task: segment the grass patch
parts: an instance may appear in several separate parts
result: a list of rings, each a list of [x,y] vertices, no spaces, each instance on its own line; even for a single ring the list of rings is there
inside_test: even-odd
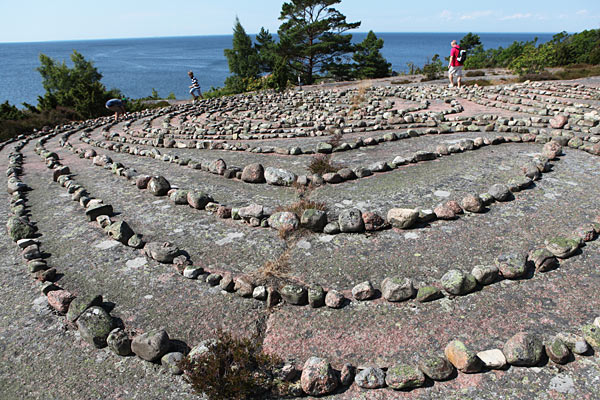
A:
[[[561,79],[566,80],[576,79],[594,76],[600,76],[600,65],[592,65],[578,64],[576,65],[569,66],[564,69],[560,71],[555,72],[554,75]]]
[[[464,81],[463,84],[465,86],[471,86],[478,85],[479,87],[488,86],[492,86],[493,84],[490,80],[480,79],[475,79],[477,80],[472,80]]]
[[[338,171],[344,167],[339,164],[332,162],[330,155],[324,154],[315,154],[311,159],[310,163],[307,168],[310,173],[322,175],[328,173],[334,173]]]
[[[395,85],[408,84],[412,82],[409,80],[403,79],[405,80],[392,80],[390,83]]]
[[[234,337],[228,333],[219,330],[216,342],[207,345],[209,351],[191,360],[187,356],[180,362],[180,367],[184,372],[186,380],[199,395],[205,394],[210,400],[229,400],[262,399],[267,398],[276,391],[275,371],[282,365],[282,361],[278,357],[267,354],[263,351],[258,335],[250,339]]]
[[[485,72],[484,71],[476,70],[469,70],[471,71],[466,71],[466,76],[469,77],[476,77],[485,76]]]

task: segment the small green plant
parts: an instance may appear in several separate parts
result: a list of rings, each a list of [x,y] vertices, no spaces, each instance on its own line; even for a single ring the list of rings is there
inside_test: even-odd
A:
[[[328,173],[334,173],[338,171],[344,167],[332,162],[330,156],[325,154],[315,154],[311,159],[311,161],[308,167],[308,171],[313,174],[317,174],[322,175]]]
[[[219,331],[215,342],[208,345],[208,351],[203,354],[192,359],[186,357],[180,362],[180,367],[184,372],[187,381],[198,394],[204,394],[211,400],[231,400],[264,399],[277,388],[274,378],[274,371],[283,364],[278,357],[264,353],[259,337],[245,338],[237,338],[226,332]]]

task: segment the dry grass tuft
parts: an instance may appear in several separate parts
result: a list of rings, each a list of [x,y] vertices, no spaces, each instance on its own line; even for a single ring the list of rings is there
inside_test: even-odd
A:
[[[323,175],[323,174],[336,172],[343,168],[343,166],[339,164],[332,162],[330,156],[326,154],[315,154],[311,159],[310,163],[307,168],[310,173],[315,174]]]

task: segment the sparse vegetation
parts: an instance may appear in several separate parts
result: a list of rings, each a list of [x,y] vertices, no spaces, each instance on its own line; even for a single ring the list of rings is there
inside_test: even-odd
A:
[[[471,71],[466,71],[465,75],[468,77],[476,77],[485,76],[485,72],[484,71],[474,70],[469,70]]]
[[[331,156],[324,154],[315,154],[312,158],[310,163],[308,167],[308,171],[313,174],[318,174],[322,175],[328,173],[334,173],[338,171],[344,167],[338,164],[331,161]]]
[[[231,400],[264,399],[276,390],[275,370],[283,363],[278,357],[267,354],[263,351],[260,338],[256,336],[249,339],[245,338],[237,338],[226,332],[219,330],[216,342],[208,344],[208,351],[203,354],[192,359],[185,357],[180,364],[186,379],[197,393],[206,395],[210,400]]]
[[[483,79],[478,79],[474,80],[469,80],[463,81],[463,85],[466,86],[472,86],[477,85],[481,87],[486,86],[492,86],[493,84],[493,82],[489,80]]]

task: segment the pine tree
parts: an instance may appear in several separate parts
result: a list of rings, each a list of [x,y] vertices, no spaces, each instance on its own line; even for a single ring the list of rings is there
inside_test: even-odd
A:
[[[108,91],[101,82],[102,74],[94,67],[92,62],[86,60],[82,54],[74,51],[70,58],[74,65],[73,68],[69,68],[64,62],[60,63],[43,54],[39,56],[41,64],[37,69],[41,75],[46,93],[38,98],[38,109],[43,110],[55,110],[58,106],[75,110],[82,118],[92,118],[106,114],[105,102],[111,98],[120,97],[121,93],[115,89]]]
[[[280,55],[288,58],[290,68],[300,75],[306,84],[312,84],[314,80],[314,74],[321,70],[326,70],[334,65],[345,54],[352,52],[353,48],[351,41],[352,35],[343,33],[360,26],[360,22],[348,23],[346,17],[332,6],[341,2],[341,0],[292,0],[283,4],[279,19],[283,21],[279,29],[280,44],[279,49]]]
[[[254,46],[256,50],[258,55],[259,71],[261,73],[266,72],[268,73],[273,71],[277,62],[276,57],[276,47],[277,45],[269,31],[262,27],[261,30],[256,37],[256,42]]]
[[[236,17],[233,34],[232,49],[225,49],[224,53],[227,58],[230,72],[236,77],[241,78],[254,78],[258,77],[259,71],[258,62],[259,62],[256,48],[254,47],[251,39],[241,24],[238,18]]]
[[[391,65],[383,56],[380,51],[383,47],[384,43],[383,39],[377,37],[372,30],[370,31],[364,41],[356,46],[356,50],[353,56],[353,59],[356,63],[354,69],[354,76],[359,79],[378,78],[387,77],[391,75]]]

